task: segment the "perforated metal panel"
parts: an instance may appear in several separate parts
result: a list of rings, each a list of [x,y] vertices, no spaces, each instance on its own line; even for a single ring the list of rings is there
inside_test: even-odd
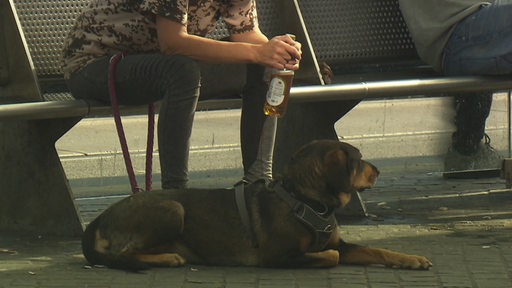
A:
[[[367,63],[377,60],[382,61],[396,59],[417,59],[416,52],[398,8],[397,0],[298,0],[318,59],[330,63]],[[38,76],[61,75],[61,52],[63,40],[78,14],[88,4],[89,0],[14,0],[17,10],[35,66]],[[286,20],[282,8],[282,2],[273,0],[258,0],[257,3],[260,25],[263,32],[270,37],[288,32],[284,30],[283,24]],[[222,38],[228,35],[225,27],[221,24],[215,32],[209,36],[213,38]]]
[[[262,32],[270,38],[277,35],[281,35],[287,32],[282,30],[282,19],[283,15],[281,6],[280,2],[283,0],[278,1],[274,0],[256,0],[257,4],[258,16],[259,25]]]
[[[63,44],[63,40],[78,14],[86,6],[88,1],[84,0],[14,0],[18,14],[36,70],[38,75],[43,76],[62,74],[61,69],[61,55]]]
[[[417,58],[414,46],[400,12],[397,0],[298,0],[317,58],[329,63],[344,62],[370,62],[376,59]]]
[[[61,67],[61,50],[63,45],[63,41],[74,21],[82,9],[88,5],[89,0],[14,0],[15,4],[26,38],[38,76],[45,76],[58,75],[62,74]],[[263,27],[262,30],[272,32],[271,26],[280,19],[276,15],[279,11],[275,7],[277,2],[269,0],[258,1],[258,9],[260,16],[260,22]],[[229,35],[223,22],[219,22],[217,29],[208,36],[215,39],[223,38]]]

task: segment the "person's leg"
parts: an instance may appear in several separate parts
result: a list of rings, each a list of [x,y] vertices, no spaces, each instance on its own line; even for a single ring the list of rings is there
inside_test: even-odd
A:
[[[464,155],[471,155],[476,153],[479,147],[480,142],[484,137],[486,120],[490,111],[492,100],[492,93],[489,92],[485,93],[467,93],[463,95],[458,95],[454,97],[455,109],[456,113],[455,120],[456,131],[452,134],[452,147],[458,152]]]
[[[452,135],[452,143],[444,160],[444,172],[456,171],[477,170],[500,169],[502,158],[490,144],[490,139],[485,132],[486,120],[490,111],[493,96],[491,92],[483,93],[478,93],[474,92],[454,96],[455,112],[456,112],[454,121],[456,130]],[[450,173],[445,173],[445,177],[449,177]]]
[[[164,94],[159,113],[158,126],[158,142],[161,171],[161,180],[163,189],[177,188],[185,188],[188,181],[188,166],[190,139],[196,107],[200,92],[200,69],[196,62],[184,57],[180,57],[180,60],[172,63],[173,67],[168,66],[169,71],[164,74],[171,73],[176,74],[169,78]]]
[[[259,179],[264,179],[268,181],[272,179],[272,162],[277,124],[277,118],[265,116],[263,112],[263,107],[268,86],[263,79],[264,67],[257,65],[247,65],[247,81],[242,93],[243,101],[241,123],[241,142],[244,171],[244,180],[251,183]]]
[[[445,48],[443,68],[446,75],[497,75],[512,74],[512,0],[497,0],[491,4],[482,6],[479,11],[460,22],[456,27]],[[490,139],[485,133],[485,123],[490,111],[492,100],[492,92],[485,93],[468,93],[464,95],[457,95],[454,100],[456,113],[455,120],[456,129],[452,138],[452,145],[445,159],[445,170],[459,170],[493,168],[499,168],[501,157],[490,145]],[[485,137],[485,141],[481,140]]]
[[[200,76],[199,68],[196,62],[186,57],[180,56],[167,56],[160,54],[154,54],[140,55],[134,54],[125,56],[117,65],[116,74],[116,86],[119,103],[123,105],[138,105],[163,100],[160,110],[158,124],[159,150],[162,174],[162,188],[167,189],[171,188],[184,187],[187,183],[189,142],[197,100],[199,96]],[[104,57],[90,64],[74,75],[68,82],[69,89],[76,98],[89,98],[109,102],[108,85],[108,77],[109,57]]]
[[[490,144],[490,139],[485,133],[485,124],[490,111],[492,100],[492,93],[469,93],[462,95],[458,95],[454,97],[455,109],[456,113],[455,118],[456,131],[452,135],[452,144],[445,158],[444,167],[445,171],[458,171],[471,170],[494,169],[500,169],[502,158],[494,149]]]

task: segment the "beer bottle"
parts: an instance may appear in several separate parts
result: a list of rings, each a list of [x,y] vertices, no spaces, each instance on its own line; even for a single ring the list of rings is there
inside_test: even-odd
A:
[[[283,117],[285,113],[287,108],[290,91],[292,85],[294,74],[294,70],[284,69],[272,69],[270,79],[268,90],[266,95],[266,99],[263,110],[264,114],[268,116]],[[295,35],[287,34],[294,40],[295,40]]]

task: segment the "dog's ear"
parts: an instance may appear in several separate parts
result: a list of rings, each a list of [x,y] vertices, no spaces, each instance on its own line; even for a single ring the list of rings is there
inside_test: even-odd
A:
[[[335,189],[339,192],[346,192],[351,193],[353,189],[351,181],[353,173],[359,169],[360,164],[362,157],[362,155],[356,147],[344,142],[340,142],[336,149],[334,149],[326,153],[325,160],[326,173],[327,177],[327,182],[330,187]]]
[[[362,157],[362,155],[359,150],[355,147],[349,144],[344,142],[340,142],[340,146],[342,150],[343,150],[347,153],[349,158],[355,160],[360,160]]]
[[[336,194],[340,192],[351,192],[350,178],[351,170],[351,162],[350,158],[348,154],[345,150],[341,149],[335,149],[327,152],[324,159],[325,167],[326,182],[329,188],[333,189]]]

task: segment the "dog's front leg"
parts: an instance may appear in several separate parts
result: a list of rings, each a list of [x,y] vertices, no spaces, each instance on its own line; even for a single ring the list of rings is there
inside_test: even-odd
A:
[[[389,267],[394,267],[412,269],[428,269],[432,266],[432,262],[424,256],[411,255],[380,248],[371,248],[353,244],[351,244],[340,241],[338,248],[340,255],[340,263],[348,264],[365,265],[379,264]]]
[[[299,255],[292,257],[281,258],[280,260],[273,258],[271,261],[270,258],[264,266],[274,267],[297,268],[324,268],[333,267],[338,265],[340,260],[340,256],[338,251],[333,249],[316,252],[309,252]]]
[[[304,261],[305,267],[320,268],[324,268],[337,266],[340,260],[340,255],[337,250],[329,249],[331,250],[326,250],[318,252],[313,252],[305,253],[303,257],[302,261]]]

